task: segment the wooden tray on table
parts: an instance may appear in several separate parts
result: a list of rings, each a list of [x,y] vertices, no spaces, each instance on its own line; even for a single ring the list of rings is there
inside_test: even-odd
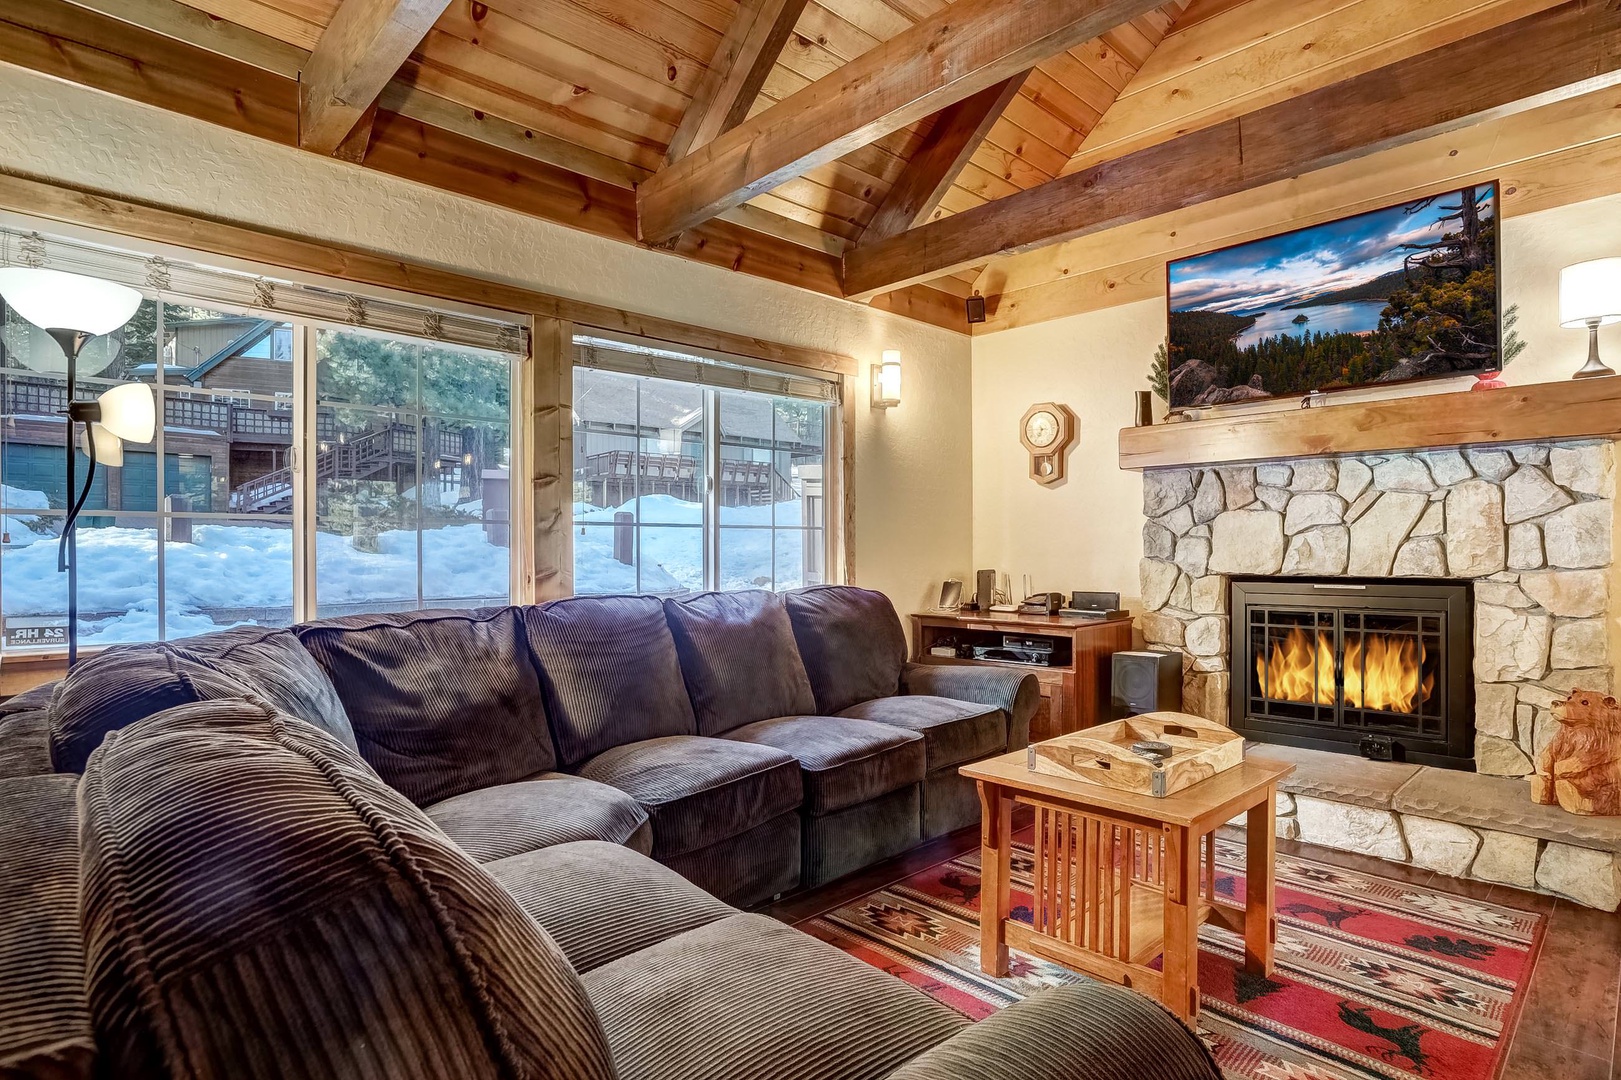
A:
[[[1034,744],[1030,750],[1033,768],[1038,772],[1159,798],[1175,793],[1242,762],[1244,738],[1229,728],[1193,715],[1171,712],[1153,712],[1120,720]],[[1132,745],[1146,742],[1168,743],[1172,753],[1160,763],[1134,752]]]

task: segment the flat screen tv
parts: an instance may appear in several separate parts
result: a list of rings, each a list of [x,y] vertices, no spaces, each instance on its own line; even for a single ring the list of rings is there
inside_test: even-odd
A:
[[[1167,267],[1169,401],[1172,408],[1207,406],[1354,387],[1496,371],[1499,365],[1498,186],[1492,181],[1172,262]]]

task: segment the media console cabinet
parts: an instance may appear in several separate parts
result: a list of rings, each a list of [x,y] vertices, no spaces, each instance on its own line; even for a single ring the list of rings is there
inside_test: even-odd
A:
[[[1011,667],[1036,674],[1041,686],[1042,702],[1031,722],[1031,741],[1048,739],[1110,720],[1110,672],[1113,653],[1133,648],[1133,619],[1091,620],[1070,617],[978,612],[948,613],[928,612],[911,614],[914,661],[926,664],[963,664]],[[1053,646],[1050,665],[1025,664],[932,655],[930,649],[937,645],[968,646],[999,646],[1007,636],[1045,640]]]

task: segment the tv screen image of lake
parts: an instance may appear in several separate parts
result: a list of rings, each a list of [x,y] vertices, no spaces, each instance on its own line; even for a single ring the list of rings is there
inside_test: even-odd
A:
[[[1380,316],[1387,304],[1384,299],[1346,302],[1307,308],[1284,308],[1259,313],[1256,323],[1238,335],[1234,344],[1240,349],[1248,348],[1266,338],[1282,334],[1303,335],[1307,332],[1367,334],[1377,328]]]

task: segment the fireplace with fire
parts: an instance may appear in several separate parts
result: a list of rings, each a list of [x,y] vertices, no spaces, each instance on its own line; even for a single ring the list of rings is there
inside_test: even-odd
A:
[[[1232,727],[1254,740],[1467,770],[1473,768],[1472,634],[1470,586],[1460,583],[1267,578],[1231,581],[1232,644],[1231,719]]]

